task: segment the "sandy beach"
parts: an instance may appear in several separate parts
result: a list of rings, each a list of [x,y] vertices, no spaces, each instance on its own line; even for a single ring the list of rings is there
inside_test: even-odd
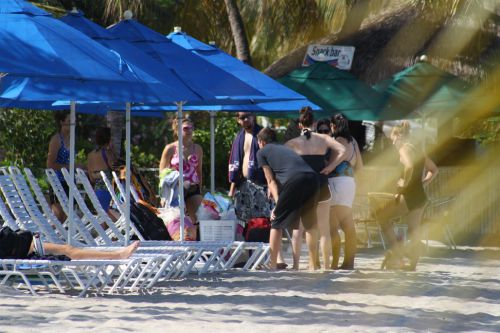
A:
[[[68,295],[57,294],[34,297],[7,287],[2,287],[0,302],[1,309],[0,332],[190,332],[362,332],[500,332],[500,253],[499,249],[463,248],[454,251],[435,248],[423,258],[417,272],[387,272],[378,269],[382,254],[381,249],[360,250],[356,271],[310,273],[306,271],[254,272],[233,271],[205,277],[192,277],[186,280],[162,283],[154,292],[143,294],[93,296],[81,299]]]

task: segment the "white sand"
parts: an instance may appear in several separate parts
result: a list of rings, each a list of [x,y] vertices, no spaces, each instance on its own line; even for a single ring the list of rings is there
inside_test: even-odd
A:
[[[305,271],[295,272],[228,272],[214,276],[164,283],[152,294],[114,295],[81,299],[66,295],[47,295],[35,297],[4,287],[0,290],[0,332],[190,332],[258,332],[262,333],[275,332],[463,332],[500,332],[500,251],[463,249],[454,251],[440,250],[423,258],[417,272],[387,272],[378,270],[382,255],[380,250],[363,250],[357,261],[357,271],[347,272],[309,273]]]

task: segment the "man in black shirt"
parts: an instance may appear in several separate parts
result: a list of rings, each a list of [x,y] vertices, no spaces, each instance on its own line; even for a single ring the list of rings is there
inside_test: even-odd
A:
[[[312,270],[316,265],[316,259],[318,255],[318,246],[317,242],[318,236],[316,208],[318,201],[320,184],[319,175],[296,153],[291,149],[276,142],[276,133],[271,128],[263,128],[257,136],[260,149],[257,153],[258,164],[263,168],[267,183],[270,196],[275,200],[276,206],[271,215],[270,247],[271,251],[270,268],[275,270],[278,254],[281,248],[282,230],[290,226],[297,229],[301,218],[306,232],[306,240],[309,251],[309,266]]]

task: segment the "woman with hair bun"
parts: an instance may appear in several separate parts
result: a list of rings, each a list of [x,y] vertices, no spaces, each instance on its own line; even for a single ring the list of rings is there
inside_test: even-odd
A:
[[[329,226],[329,219],[330,201],[331,195],[328,186],[328,180],[326,176],[345,158],[345,147],[327,134],[314,133],[311,129],[314,122],[313,114],[310,108],[307,107],[300,110],[299,126],[301,130],[301,135],[294,139],[287,141],[285,145],[289,147],[302,157],[309,166],[321,176],[320,189],[320,196],[317,211],[320,249],[323,259],[323,268],[326,270],[330,269],[331,242]],[[294,230],[292,242],[293,256],[293,268],[298,269],[302,241],[303,227],[301,226],[299,230]],[[318,258],[309,258],[310,269],[317,269]],[[327,163],[325,158],[328,150],[333,151],[332,157]]]
[[[358,172],[363,167],[363,163],[360,151],[357,143],[350,133],[348,121],[342,114],[335,114],[331,120],[331,125],[333,133],[333,137],[346,148],[348,158],[340,163],[336,168],[329,176],[329,183],[332,194],[332,204],[330,214],[330,232],[332,240],[332,252],[333,256],[332,265],[332,269],[337,269],[339,260],[341,243],[338,231],[340,225],[345,235],[345,245],[343,262],[339,269],[351,270],[354,269],[354,262],[357,246],[356,232],[352,214],[352,206],[356,191],[356,186],[354,176],[354,171]]]
[[[372,211],[381,226],[388,248],[381,269],[396,269],[415,270],[419,260],[421,240],[420,226],[424,208],[427,202],[427,197],[423,186],[429,184],[438,173],[438,169],[434,162],[428,158],[423,149],[410,140],[410,126],[407,120],[391,129],[391,139],[399,154],[399,159],[403,167],[402,177],[398,180],[396,194],[389,194],[381,195],[377,193],[368,193],[369,200]],[[397,239],[391,220],[404,215],[408,224],[410,241],[408,251],[404,251],[405,247]],[[409,257],[409,265],[404,262],[404,256]]]

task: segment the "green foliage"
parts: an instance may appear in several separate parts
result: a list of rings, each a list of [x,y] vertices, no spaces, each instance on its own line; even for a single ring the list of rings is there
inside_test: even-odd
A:
[[[9,109],[1,109],[0,114],[0,149],[4,151],[4,159],[1,164],[8,165],[13,165],[21,167],[34,167],[45,166],[48,143],[51,135],[55,130],[52,113],[44,111]]]
[[[485,146],[500,141],[500,116],[492,117],[488,119],[483,121],[476,125],[476,130],[472,137],[477,140],[480,144]]]
[[[149,152],[144,151],[143,147],[135,146],[137,145],[131,145],[131,152],[132,158],[134,165],[140,168],[157,168],[159,164],[159,158],[160,154],[156,154]]]

